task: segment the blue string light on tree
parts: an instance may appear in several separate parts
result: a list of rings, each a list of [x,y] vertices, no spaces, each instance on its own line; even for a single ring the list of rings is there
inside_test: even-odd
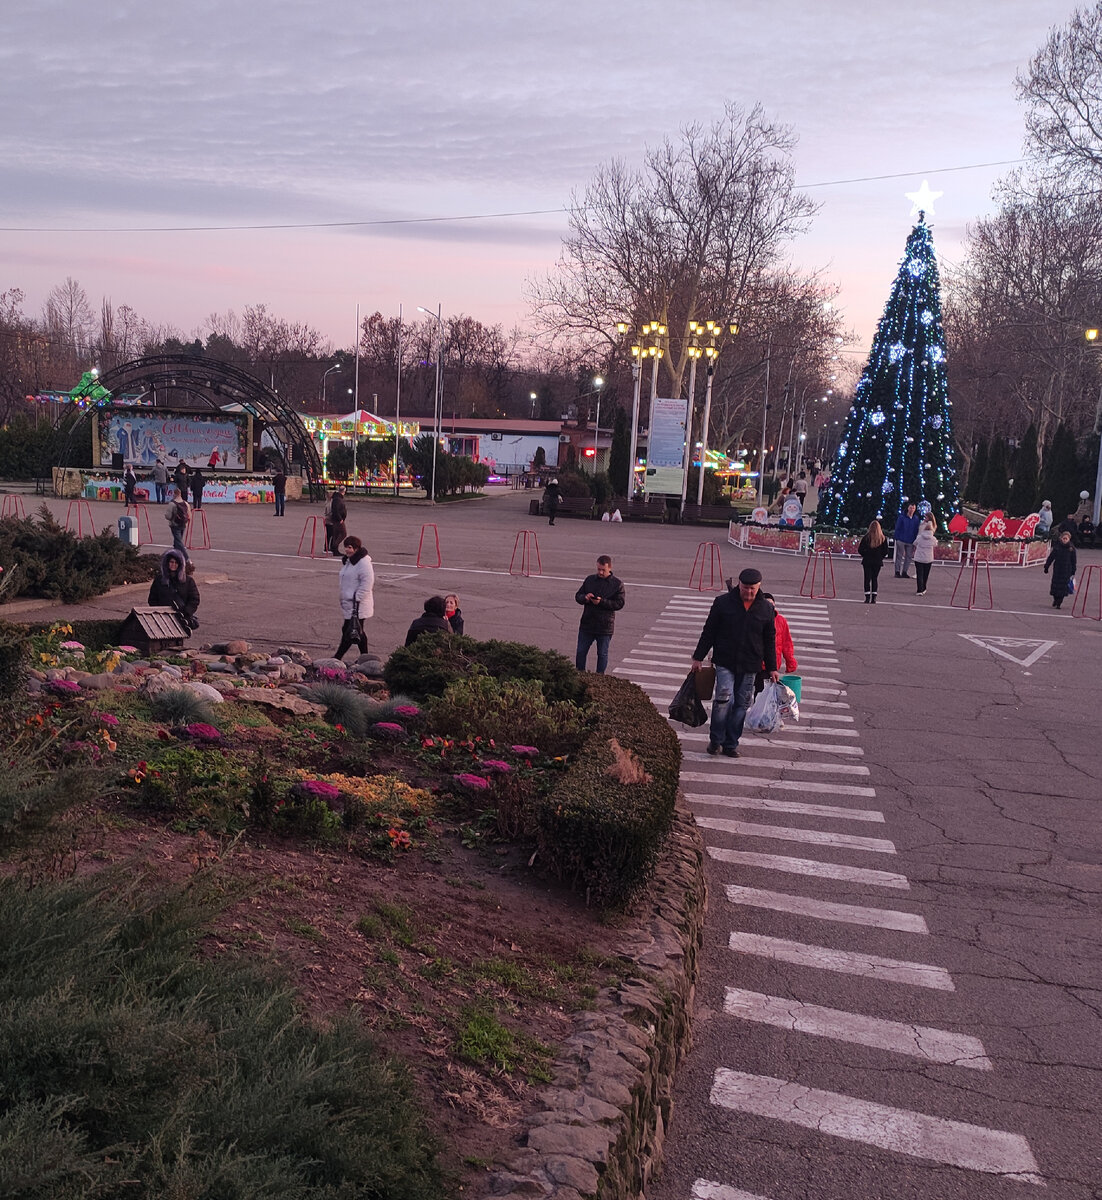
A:
[[[950,515],[959,510],[959,482],[954,459],[946,365],[946,344],[942,325],[939,278],[930,229],[925,219],[938,195],[924,182],[920,191],[908,194],[918,220],[911,233],[842,434],[832,477],[820,503],[820,519],[823,524],[859,528],[875,518],[892,524],[908,496],[931,505],[936,521],[944,529]]]

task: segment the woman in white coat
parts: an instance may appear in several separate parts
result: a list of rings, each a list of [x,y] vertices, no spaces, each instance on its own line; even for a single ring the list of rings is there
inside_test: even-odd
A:
[[[915,541],[914,558],[918,595],[925,595],[936,546],[936,525],[932,517],[927,516],[921,523]]]
[[[352,645],[356,643],[362,655],[368,652],[368,643],[362,622],[373,616],[373,596],[374,574],[372,562],[358,537],[349,534],[342,542],[344,552],[339,577],[339,597],[343,623],[341,641],[334,657],[340,660]]]

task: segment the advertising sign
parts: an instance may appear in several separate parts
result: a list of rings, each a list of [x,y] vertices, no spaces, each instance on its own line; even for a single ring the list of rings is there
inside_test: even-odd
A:
[[[681,495],[684,479],[684,456],[688,403],[686,399],[656,398],[653,405],[644,486],[647,495]]]
[[[113,454],[122,454],[124,463],[140,467],[152,466],[158,457],[171,468],[181,461],[207,470],[216,451],[219,458],[218,469],[247,470],[248,418],[219,415],[167,413],[146,409],[101,411],[98,417],[98,465],[111,467]]]

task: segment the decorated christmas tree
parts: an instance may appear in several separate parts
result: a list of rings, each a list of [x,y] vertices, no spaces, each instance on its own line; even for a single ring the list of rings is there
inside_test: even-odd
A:
[[[819,506],[817,524],[859,529],[878,518],[890,534],[900,508],[913,501],[924,512],[929,505],[941,531],[959,507],[959,485],[954,461],[944,333],[942,327],[939,280],[930,229],[920,209],[872,347],[844,428],[831,480]],[[921,191],[910,198],[931,198],[925,182]]]

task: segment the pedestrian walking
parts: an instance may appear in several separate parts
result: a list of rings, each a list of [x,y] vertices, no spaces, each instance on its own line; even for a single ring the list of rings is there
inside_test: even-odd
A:
[[[762,664],[772,681],[778,680],[774,608],[760,595],[762,575],[756,568],[746,568],[739,575],[737,590],[725,593],[714,600],[692,657],[691,670],[699,672],[710,650],[716,675],[707,751],[711,756],[721,752],[727,757],[740,758],[739,745],[747,711],[752,701],[755,678]]]
[[[341,641],[334,657],[340,660],[352,645],[356,644],[362,654],[367,654],[368,642],[362,621],[373,617],[373,597],[374,575],[372,560],[364,548],[360,538],[349,534],[342,542],[344,552],[339,577],[339,600],[343,621]]]
[[[326,527],[328,544],[331,553],[337,556],[341,556],[341,548],[346,534],[347,506],[344,496],[344,486],[334,487],[326,508],[323,520]]]
[[[562,494],[557,478],[552,478],[544,491],[544,505],[549,518],[548,524],[552,527],[555,523],[555,518],[562,499]]]
[[[1039,536],[1048,537],[1052,527],[1054,517],[1052,508],[1051,501],[1045,499],[1042,503],[1038,513],[1038,517],[1037,532]]]
[[[199,623],[195,615],[200,603],[200,595],[197,583],[188,569],[187,561],[177,549],[171,549],[162,554],[159,574],[153,578],[147,602],[152,606],[171,607],[175,609],[182,622],[189,632],[197,628]]]
[[[189,477],[192,496],[192,509],[197,511],[202,508],[203,488],[204,490],[206,480],[200,467],[196,466],[189,473]]]
[[[1060,532],[1053,544],[1044,566],[1044,571],[1047,576],[1052,570],[1052,580],[1049,591],[1053,598],[1052,608],[1060,609],[1064,598],[1073,592],[1073,582],[1077,567],[1077,554],[1072,542],[1071,533],[1066,530]]]
[[[866,533],[858,545],[858,553],[862,560],[865,598],[864,602],[868,604],[877,602],[878,578],[883,563],[890,553],[890,548],[879,521],[873,520],[870,524]]]
[[[127,506],[136,505],[136,497],[135,492],[137,485],[137,479],[132,465],[128,464],[125,469],[123,478],[124,494],[124,501]]]
[[[167,496],[168,472],[163,460],[158,457],[151,470],[151,474],[155,489],[156,502],[160,505],[165,504]]]
[[[800,471],[795,482],[794,487],[795,493],[800,500],[802,507],[805,506],[809,486],[806,471]]]
[[[273,487],[275,507],[275,517],[285,516],[286,486],[287,477],[282,466],[278,466],[273,478]]]
[[[914,543],[914,560],[918,595],[925,595],[936,548],[936,524],[932,516],[927,516],[922,521]]]
[[[172,500],[165,514],[172,537],[174,549],[182,553],[185,561],[190,561],[188,553],[184,543],[184,538],[190,516],[190,507],[187,502],[185,494],[177,487],[173,493]]]
[[[173,478],[174,486],[179,489],[185,500],[189,494],[188,479],[188,469],[186,463],[180,461],[173,474]]]
[[[464,634],[464,621],[459,602],[459,596],[453,593],[445,596],[445,616],[449,623],[452,632],[458,635]]]
[[[609,555],[602,555],[597,558],[596,572],[586,577],[576,593],[576,602],[583,606],[578,635],[576,653],[576,668],[585,671],[589,651],[595,642],[597,647],[596,673],[606,673],[610,643],[614,632],[615,613],[623,608],[625,603],[625,591],[623,583],[612,572],[612,561]]]
[[[921,519],[917,516],[915,503],[908,503],[904,511],[898,516],[894,531],[895,553],[894,561],[896,578],[910,578],[909,569],[914,557],[914,545]]]
[[[414,620],[408,629],[404,645],[408,647],[423,633],[434,632],[441,632],[450,634],[454,631],[445,615],[446,602],[444,597],[438,596],[432,596],[425,600],[422,615]]]

